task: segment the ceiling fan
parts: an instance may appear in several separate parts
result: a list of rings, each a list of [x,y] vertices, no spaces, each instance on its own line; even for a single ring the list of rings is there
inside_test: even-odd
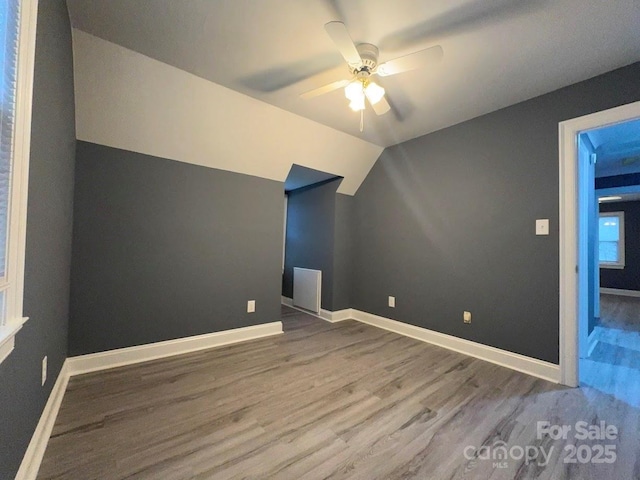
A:
[[[361,119],[360,130],[363,131],[363,112],[366,107],[365,102],[365,97],[377,115],[382,115],[390,110],[390,106],[385,97],[385,89],[370,79],[376,75],[384,77],[424,67],[438,62],[442,59],[443,53],[442,47],[438,45],[409,54],[380,64],[378,62],[379,50],[374,44],[362,43],[356,46],[350,36],[344,23],[339,21],[333,21],[325,24],[325,29],[347,63],[351,74],[350,78],[336,81],[304,93],[299,96],[304,99],[312,98],[345,87],[345,96],[350,101],[349,105],[352,110],[361,112]]]

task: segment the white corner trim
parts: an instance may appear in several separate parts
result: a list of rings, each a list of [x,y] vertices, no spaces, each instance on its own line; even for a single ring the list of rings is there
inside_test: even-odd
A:
[[[35,480],[49,439],[64,396],[69,379],[68,361],[65,361],[48,399],[24,456],[15,480]]]
[[[281,296],[281,304],[287,306],[294,308],[293,305],[293,299],[289,297]]]
[[[556,383],[560,383],[560,366],[554,364],[467,340],[401,322],[354,309],[352,313],[355,320],[441,347],[502,366]]]
[[[223,331],[142,345],[71,357],[67,359],[70,375],[75,375],[108,369],[202,350],[265,337],[283,333],[281,321],[227,330]]]
[[[623,296],[634,297],[640,297],[640,291],[634,290],[630,290],[610,288],[603,287],[599,289],[601,294],[606,294]]]
[[[352,309],[348,308],[350,309],[345,309],[337,311],[330,311],[321,309],[320,314],[320,318],[321,318],[331,323],[341,322],[346,320],[353,319],[353,314]]]

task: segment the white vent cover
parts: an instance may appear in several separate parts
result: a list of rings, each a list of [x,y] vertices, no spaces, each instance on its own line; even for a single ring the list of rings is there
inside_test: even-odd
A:
[[[322,272],[319,270],[315,270],[304,268],[294,267],[293,290],[293,305],[302,308],[309,310],[316,313],[320,313],[321,303],[321,278]]]

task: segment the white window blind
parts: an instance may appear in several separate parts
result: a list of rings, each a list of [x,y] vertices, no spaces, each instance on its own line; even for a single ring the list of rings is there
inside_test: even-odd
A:
[[[19,10],[20,3],[16,0],[2,0],[0,4],[0,67],[1,71],[0,86],[0,310],[0,325],[4,324],[6,318],[5,297],[10,286],[7,264],[8,252],[8,239],[10,215],[10,205],[14,151],[15,116],[16,106],[16,77],[18,56]]]

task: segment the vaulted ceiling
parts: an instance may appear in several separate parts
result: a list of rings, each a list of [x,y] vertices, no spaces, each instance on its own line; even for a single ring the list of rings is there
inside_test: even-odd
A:
[[[259,100],[381,146],[388,146],[404,141],[640,60],[640,1],[634,0],[303,0],[67,0],[74,27]],[[330,20],[344,21],[355,43],[368,42],[380,47],[380,62],[438,44],[444,49],[444,60],[435,66],[380,79],[393,110],[377,118],[370,108],[365,111],[364,132],[359,131],[359,115],[349,109],[342,90],[304,101],[299,94],[348,75],[346,64],[322,26]]]

